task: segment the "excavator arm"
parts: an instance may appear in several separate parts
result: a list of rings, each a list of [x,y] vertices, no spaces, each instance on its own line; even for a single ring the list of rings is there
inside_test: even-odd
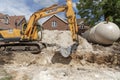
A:
[[[70,30],[72,34],[72,39],[76,41],[77,41],[77,35],[78,29],[75,15],[72,5],[72,0],[66,0],[66,5],[61,5],[63,6],[56,5],[56,4],[51,6],[47,8],[43,8],[43,9],[36,11],[38,12],[33,13],[28,22],[27,27],[22,38],[22,39],[35,40],[37,39],[37,31],[36,24],[39,19],[49,16],[55,14],[62,12],[65,12],[67,18],[68,24],[70,28]]]

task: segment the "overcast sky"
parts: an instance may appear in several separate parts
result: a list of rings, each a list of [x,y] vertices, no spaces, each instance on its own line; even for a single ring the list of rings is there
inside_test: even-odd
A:
[[[24,15],[27,19],[28,20],[31,14],[40,9],[46,7],[51,6],[51,5],[56,3],[63,4],[65,4],[63,3],[67,0],[0,0],[0,13],[2,13],[10,15]],[[78,0],[72,0],[73,2],[73,6],[75,11],[77,11],[76,6],[76,2],[77,4]],[[41,23],[45,21],[47,18],[44,18],[40,20]],[[59,16],[64,18],[64,14],[58,14]]]

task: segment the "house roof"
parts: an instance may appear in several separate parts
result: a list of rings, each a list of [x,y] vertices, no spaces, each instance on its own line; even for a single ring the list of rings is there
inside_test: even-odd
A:
[[[3,18],[4,15],[1,13],[0,14],[0,18]]]
[[[57,15],[55,15],[57,14],[53,15],[42,24],[42,25],[46,23],[48,21],[54,16],[58,18],[64,22],[68,24],[67,19],[63,19]],[[77,24],[78,26],[82,24],[83,22],[84,24],[85,19],[81,18],[83,19],[77,19]]]
[[[53,17],[54,17],[54,16],[58,18],[62,21],[67,24],[68,22],[65,20],[61,18],[55,14],[56,15],[53,15],[42,24],[42,25],[46,23],[48,21]]]
[[[8,25],[7,23],[6,25],[4,21],[0,21],[0,29],[4,29],[13,28],[17,25],[15,25],[16,21],[17,23],[18,24],[26,17],[22,16],[7,16],[9,17],[8,21]],[[0,12],[0,16],[3,20],[5,15],[1,13]],[[18,25],[18,26],[19,26],[20,25]]]

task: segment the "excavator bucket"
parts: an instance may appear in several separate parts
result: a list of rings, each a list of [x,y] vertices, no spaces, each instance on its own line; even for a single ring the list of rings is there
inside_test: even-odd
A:
[[[79,44],[77,41],[76,43],[75,43],[70,46],[69,46],[66,48],[61,47],[59,53],[60,51],[60,54],[64,57],[68,57],[73,53],[75,53]]]
[[[80,42],[76,42],[66,48],[58,45],[56,44],[51,44],[45,43],[43,44],[47,47],[51,47],[56,46],[57,48],[56,52],[60,53],[63,57],[67,58],[68,57],[73,53],[75,53],[78,47],[79,43]]]

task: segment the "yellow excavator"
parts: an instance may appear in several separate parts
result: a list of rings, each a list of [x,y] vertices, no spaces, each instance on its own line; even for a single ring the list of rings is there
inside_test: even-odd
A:
[[[0,47],[2,51],[6,51],[9,50],[7,51],[11,50],[12,47],[12,50],[15,50],[16,46],[21,46],[23,48],[24,46],[25,50],[24,48],[25,52],[26,50],[30,51],[28,50],[35,52],[39,52],[41,49],[40,44],[41,43],[35,42],[39,40],[38,37],[37,23],[39,19],[55,14],[62,12],[66,12],[65,13],[68,23],[71,33],[73,41],[76,41],[74,42],[78,43],[78,29],[76,19],[75,13],[73,9],[72,2],[72,0],[66,0],[66,4],[64,5],[59,5],[55,4],[49,7],[41,9],[32,14],[25,28],[25,25],[22,30],[18,29],[8,30],[1,30],[0,33],[0,41],[5,42],[2,44],[0,44]],[[37,49],[33,47],[35,47],[36,45]],[[43,43],[42,45],[44,45]],[[20,47],[19,48],[20,50]]]

